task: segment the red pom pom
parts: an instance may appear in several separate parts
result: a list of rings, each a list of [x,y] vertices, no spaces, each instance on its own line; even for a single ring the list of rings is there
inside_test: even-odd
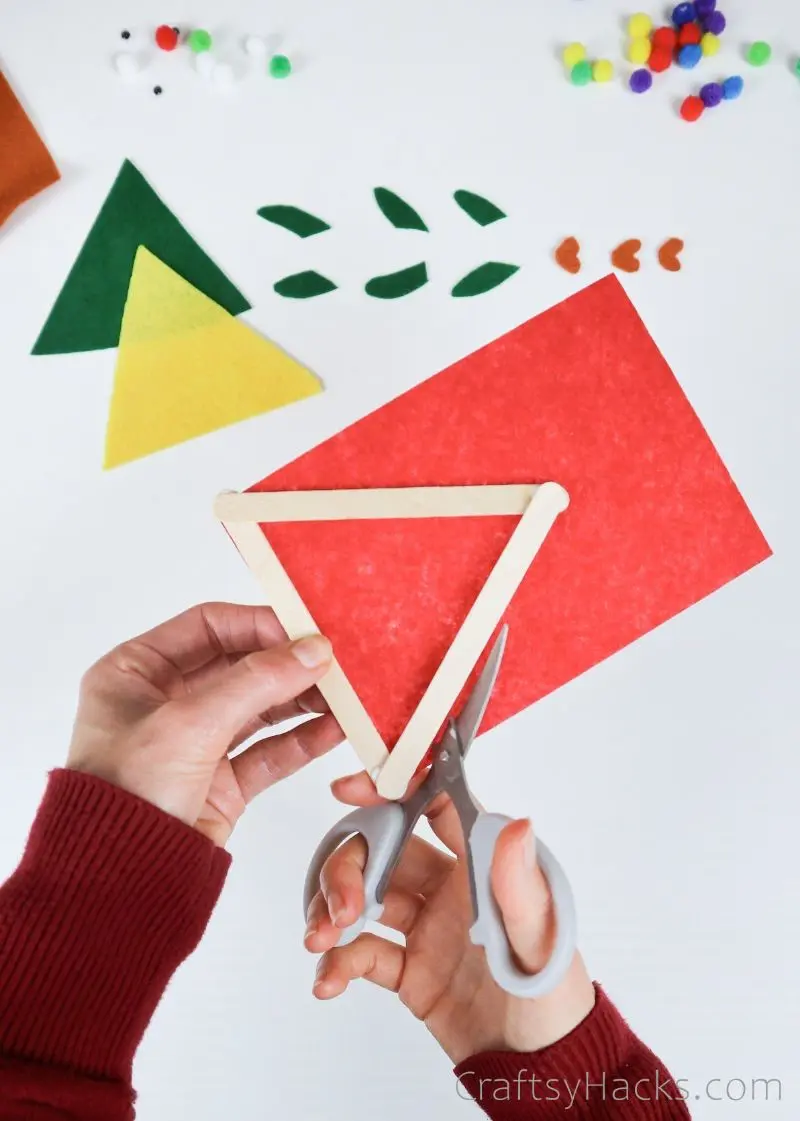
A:
[[[673,60],[672,51],[664,46],[657,46],[652,49],[648,62],[650,70],[656,72],[663,72],[669,68]]]
[[[155,40],[158,47],[165,51],[171,51],[177,48],[179,41],[179,35],[174,27],[166,25],[160,25],[155,32]]]
[[[703,34],[702,29],[698,23],[694,22],[690,22],[681,26],[678,36],[678,46],[695,45],[700,43]]]
[[[652,33],[651,40],[653,48],[664,48],[670,51],[674,50],[677,44],[678,40],[677,32],[671,27],[659,27]]]
[[[690,94],[683,102],[680,109],[680,114],[683,119],[688,122],[693,122],[698,120],[702,114],[705,107],[701,98]]]

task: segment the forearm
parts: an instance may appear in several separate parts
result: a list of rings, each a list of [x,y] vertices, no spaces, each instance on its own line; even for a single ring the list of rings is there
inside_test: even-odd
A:
[[[96,778],[69,771],[56,771],[51,777],[19,868],[0,890],[0,1119],[78,1116],[84,1121],[119,1121],[133,1117],[132,1061],[138,1044],[173,972],[198,944],[223,885],[230,857],[200,834],[143,801]]]
[[[684,1121],[690,1116],[682,1094],[662,1063],[641,1043],[603,992],[599,988],[594,1009],[574,1031],[553,1046],[534,1053],[488,1052],[476,1055],[455,1067],[461,1096],[474,1098],[492,1121]]]

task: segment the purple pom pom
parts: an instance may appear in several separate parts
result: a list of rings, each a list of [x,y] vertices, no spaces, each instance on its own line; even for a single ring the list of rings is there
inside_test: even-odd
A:
[[[708,83],[701,88],[699,95],[707,109],[718,106],[723,99],[723,89],[721,84],[717,83]]]
[[[637,94],[646,92],[652,87],[653,81],[651,72],[647,69],[642,68],[635,71],[631,74],[629,81],[630,89]]]
[[[719,11],[713,11],[702,20],[702,25],[704,30],[718,36],[722,34],[726,27],[726,17]]]
[[[713,13],[716,8],[716,0],[695,0],[695,6],[698,19],[704,19]]]

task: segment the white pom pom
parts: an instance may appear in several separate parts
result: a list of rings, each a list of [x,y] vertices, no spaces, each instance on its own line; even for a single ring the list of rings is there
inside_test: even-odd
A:
[[[212,76],[217,64],[211,52],[205,51],[198,54],[194,55],[194,65],[197,72],[203,77],[207,79]]]
[[[267,46],[265,40],[259,36],[250,35],[245,39],[244,48],[248,55],[259,58],[265,56],[267,52]]]
[[[140,62],[135,54],[126,52],[122,52],[114,55],[113,64],[115,69],[119,76],[127,80],[135,78],[141,70]]]
[[[222,89],[229,89],[234,86],[236,79],[236,75],[233,66],[227,63],[222,62],[215,65],[212,72],[212,79],[215,85]]]

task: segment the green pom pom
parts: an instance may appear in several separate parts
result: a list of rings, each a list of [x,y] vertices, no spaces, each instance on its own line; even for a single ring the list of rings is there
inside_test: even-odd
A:
[[[188,47],[195,53],[202,53],[211,49],[212,43],[212,37],[208,31],[201,29],[191,30],[187,38]]]
[[[771,59],[772,50],[769,44],[763,41],[758,41],[751,44],[747,53],[747,59],[748,63],[754,66],[763,66]]]
[[[797,76],[800,77],[800,58],[798,58],[794,66],[794,71]]]
[[[570,73],[570,79],[573,85],[580,86],[584,86],[592,82],[593,76],[591,63],[586,60],[582,60],[574,65]]]
[[[290,59],[284,55],[278,54],[271,57],[269,61],[269,74],[274,78],[281,79],[286,78],[291,74],[292,66]]]

